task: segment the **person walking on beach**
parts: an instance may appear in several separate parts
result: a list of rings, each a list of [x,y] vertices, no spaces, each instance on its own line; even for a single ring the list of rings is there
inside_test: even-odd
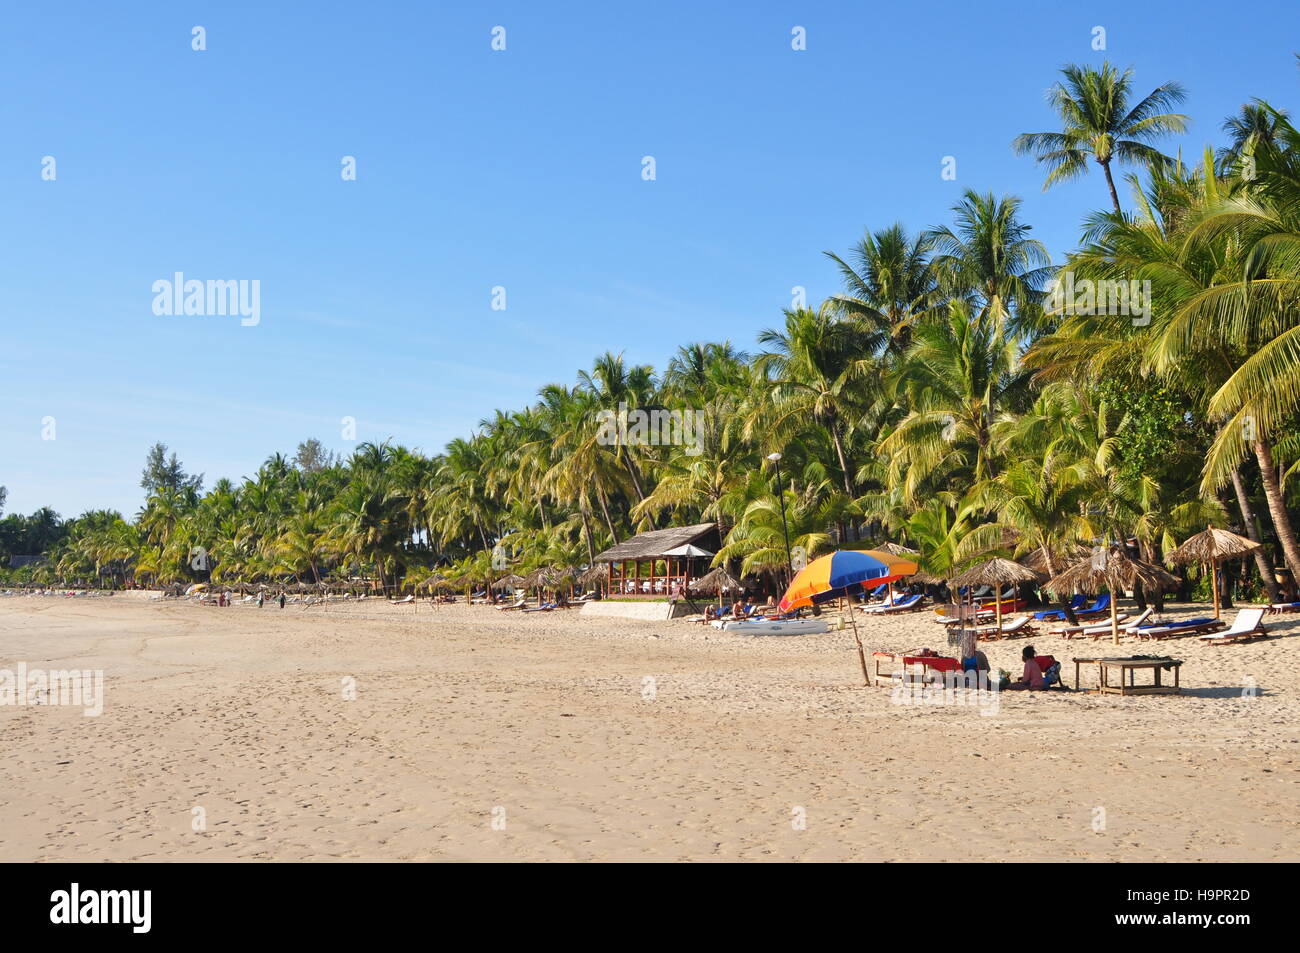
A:
[[[285,607],[286,602],[286,598],[284,592],[282,591],[279,596],[279,608],[282,609]]]
[[[257,600],[257,605],[260,610],[264,605],[264,592],[259,590]]]

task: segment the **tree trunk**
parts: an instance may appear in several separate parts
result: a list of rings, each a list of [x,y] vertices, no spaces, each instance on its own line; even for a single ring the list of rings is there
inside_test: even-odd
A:
[[[1254,449],[1259,465],[1261,479],[1273,524],[1281,546],[1286,564],[1291,573],[1293,584],[1300,583],[1300,550],[1291,521],[1286,509],[1276,468],[1274,464],[1270,447],[1260,439],[1254,442]]]
[[[1117,193],[1110,169],[1110,160],[1101,163],[1114,208],[1115,213],[1118,215],[1122,213]]]
[[[588,565],[594,565],[595,557],[588,511],[585,506],[580,506],[580,513],[584,530],[584,536],[588,553]]]
[[[617,534],[609,512],[605,496],[603,492],[598,492],[597,495],[602,511],[604,520],[611,537],[612,544],[618,544],[618,539]]]
[[[854,497],[854,491],[848,468],[848,464],[844,450],[841,436],[837,424],[832,420],[830,429],[839,464],[841,468],[844,491],[850,500]]]
[[[1071,605],[1072,598],[1058,593],[1060,607],[1064,612],[1070,626],[1078,625],[1078,619]],[[1057,575],[1057,570],[1049,548],[1045,545],[1039,545],[1048,569],[1049,579]]]
[[[1232,481],[1247,536],[1252,542],[1261,543],[1260,535],[1239,467],[1232,470]],[[1281,599],[1267,551],[1262,548],[1254,554],[1255,561],[1264,583],[1270,603],[1280,603]]]

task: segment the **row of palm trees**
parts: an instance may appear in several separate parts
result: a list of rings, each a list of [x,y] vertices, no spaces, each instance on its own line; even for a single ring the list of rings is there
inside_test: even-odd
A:
[[[813,308],[794,308],[758,334],[752,354],[723,341],[683,345],[660,372],[607,352],[570,385],[548,384],[529,407],[484,419],[476,432],[431,457],[388,443],[362,445],[347,459],[310,472],[277,455],[239,485],[224,479],[202,496],[189,486],[158,490],[133,522],[99,512],[77,519],[46,570],[64,577],[162,582],[193,577],[192,556],[202,547],[216,581],[373,577],[385,586],[411,585],[437,570],[486,576],[543,565],[583,566],[607,546],[643,529],[715,521],[734,570],[776,580],[787,564],[782,509],[795,547],[808,555],[887,538],[917,549],[927,572],[942,578],[987,555],[1032,556],[1054,573],[1081,543],[1128,540],[1154,561],[1206,523],[1231,524],[1276,547],[1276,557],[1300,579],[1300,551],[1287,501],[1287,480],[1300,458],[1300,136],[1285,113],[1257,100],[1225,123],[1228,144],[1192,165],[1158,152],[1153,142],[1184,129],[1187,117],[1167,111],[1185,96],[1173,82],[1132,103],[1133,77],[1108,65],[1070,68],[1048,95],[1062,128],[1018,137],[1013,146],[1047,166],[1047,187],[1100,165],[1112,201],[1085,221],[1080,245],[1058,269],[1032,235],[1017,198],[968,190],[954,207],[952,223],[913,233],[899,223],[869,232],[845,254],[826,253],[842,277],[842,291]],[[696,411],[700,429],[690,444],[634,445],[602,439],[601,412],[621,407]],[[1128,309],[1082,308],[1047,292],[1068,273],[1071,279],[1149,289],[1149,309],[1139,321]],[[1273,563],[1261,553],[1256,584],[1276,597]],[[1123,164],[1132,205],[1124,210],[1111,166]],[[768,456],[782,453],[780,493]]]

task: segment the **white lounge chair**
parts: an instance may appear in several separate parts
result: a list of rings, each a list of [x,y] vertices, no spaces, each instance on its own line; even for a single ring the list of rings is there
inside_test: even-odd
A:
[[[1201,635],[1200,639],[1208,644],[1229,644],[1237,642],[1249,641],[1267,636],[1267,630],[1262,621],[1265,610],[1261,608],[1240,609],[1230,628],[1223,631]]]
[[[1008,636],[1022,633],[1026,635],[1033,631],[1031,616],[1025,615],[1009,620],[1004,620],[1003,624],[999,630],[998,625],[978,627],[974,630],[979,638],[987,640],[994,640]]]
[[[1091,637],[1095,639],[1112,632],[1112,623],[1108,620],[1103,622],[1095,622],[1074,626],[1070,626],[1053,630],[1053,634],[1060,634],[1067,638]],[[1138,628],[1150,619],[1154,612],[1153,607],[1148,607],[1135,618],[1129,619],[1127,613],[1119,613],[1116,618],[1120,633],[1127,635],[1142,635]]]

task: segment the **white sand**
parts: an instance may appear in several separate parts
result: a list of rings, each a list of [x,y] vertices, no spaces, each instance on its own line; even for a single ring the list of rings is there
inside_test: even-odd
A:
[[[69,707],[0,707],[0,860],[1214,860],[1294,860],[1300,849],[1300,617],[1268,617],[1277,638],[1244,646],[1212,647],[1191,639],[1114,646],[1036,635],[1030,642],[1052,655],[1170,654],[1183,659],[1184,696],[1128,698],[1090,694],[1002,693],[999,709],[895,705],[887,688],[863,689],[849,633],[755,640],[681,622],[650,623],[581,618],[576,611],[523,615],[462,606],[199,607],[120,595],[108,599],[0,598],[0,667],[103,669],[106,680],[104,712],[95,718]],[[950,650],[929,612],[862,623],[868,648]],[[1019,674],[1022,639],[985,644],[993,665]],[[343,678],[356,679],[356,700],[343,698]],[[206,830],[191,829],[196,806],[205,813]],[[1258,684],[1258,697],[1242,697],[1247,676]]]

